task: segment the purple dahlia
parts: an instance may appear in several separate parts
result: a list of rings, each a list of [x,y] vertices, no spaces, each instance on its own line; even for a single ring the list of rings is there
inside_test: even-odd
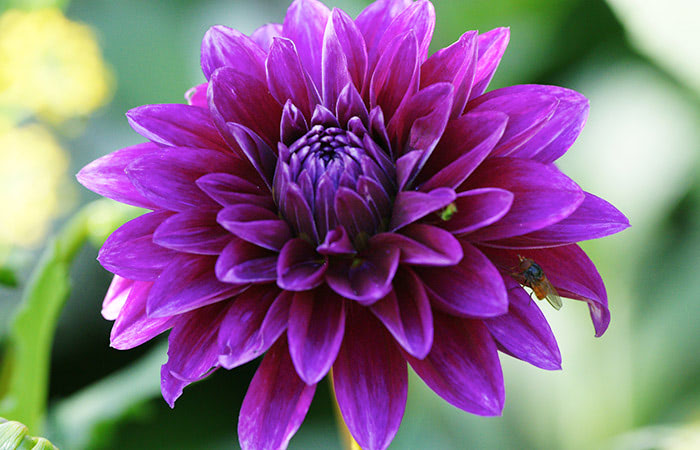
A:
[[[354,439],[365,449],[386,449],[399,427],[407,397],[407,362],[433,391],[458,408],[480,415],[499,415],[504,405],[504,386],[498,351],[545,369],[560,369],[561,358],[556,341],[536,302],[531,301],[516,270],[523,257],[536,266],[562,296],[587,302],[597,336],[604,334],[610,319],[605,288],[597,270],[576,242],[616,233],[629,225],[626,218],[609,203],[583,190],[553,164],[573,143],[585,123],[589,102],[579,93],[556,86],[518,85],[484,93],[508,43],[509,29],[465,33],[452,45],[428,56],[435,18],[430,1],[380,0],[367,7],[356,19],[313,0],[295,0],[282,23],[265,25],[248,36],[222,25],[211,28],[202,40],[201,65],[207,82],[190,90],[185,103],[139,106],[127,114],[130,125],[150,142],[115,151],[86,166],[77,176],[81,183],[100,195],[151,210],[115,231],[101,249],[98,260],[115,275],[104,302],[103,316],[115,321],[110,340],[115,349],[133,348],[170,329],[168,359],[161,372],[162,394],[171,407],[187,385],[221,367],[231,369],[264,355],[241,407],[238,428],[242,448],[284,448],[303,421],[318,382],[330,371],[340,411]]]

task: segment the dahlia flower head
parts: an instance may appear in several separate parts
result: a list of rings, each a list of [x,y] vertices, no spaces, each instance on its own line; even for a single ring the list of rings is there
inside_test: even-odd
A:
[[[117,349],[131,349],[170,329],[168,359],[161,372],[162,394],[171,407],[187,385],[221,368],[232,369],[264,355],[241,406],[238,424],[239,442],[244,449],[285,448],[303,420],[318,384],[330,371],[339,409],[352,436],[363,449],[385,449],[397,432],[406,405],[408,364],[442,399],[459,408],[478,415],[499,415],[504,405],[504,385],[498,351],[547,370],[561,369],[561,357],[554,336],[537,304],[514,276],[522,257],[535,262],[561,296],[587,302],[597,337],[605,332],[610,319],[605,288],[597,270],[576,242],[616,233],[629,225],[627,219],[609,203],[583,190],[553,164],[576,140],[586,120],[589,102],[579,93],[556,86],[517,85],[484,93],[510,39],[507,27],[483,33],[468,31],[452,45],[428,55],[436,15],[430,1],[381,0],[371,4],[354,19],[315,0],[294,0],[281,24],[267,24],[248,36],[224,26],[213,26],[202,39],[201,66],[207,82],[189,90],[186,104],[143,105],[126,113],[130,123],[148,142],[116,151],[87,165],[77,177],[90,190],[121,202],[152,210],[117,229],[101,248],[98,259],[115,276],[103,304],[103,317],[114,321],[110,343]]]

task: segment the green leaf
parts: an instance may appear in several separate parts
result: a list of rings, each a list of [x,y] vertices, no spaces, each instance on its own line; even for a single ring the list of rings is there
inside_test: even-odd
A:
[[[28,428],[21,423],[14,421],[10,421],[0,418],[0,450],[59,450],[48,441],[43,438],[35,438],[28,435]]]
[[[4,266],[0,268],[0,285],[8,287],[17,287],[18,283],[16,276],[13,270],[8,267]]]

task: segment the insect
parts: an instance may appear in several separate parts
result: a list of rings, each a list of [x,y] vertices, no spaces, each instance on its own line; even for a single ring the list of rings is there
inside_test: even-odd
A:
[[[552,285],[547,279],[541,267],[531,259],[518,255],[520,261],[517,272],[510,273],[512,277],[521,284],[532,289],[536,296],[540,300],[545,299],[549,302],[551,306],[558,310],[562,307],[562,300]]]

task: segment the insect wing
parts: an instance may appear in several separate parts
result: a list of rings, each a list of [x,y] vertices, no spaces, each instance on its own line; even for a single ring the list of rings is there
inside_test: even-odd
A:
[[[555,289],[551,284],[545,277],[540,283],[545,293],[545,297],[552,307],[556,309],[556,310],[560,310],[563,305],[561,298],[558,294]]]

